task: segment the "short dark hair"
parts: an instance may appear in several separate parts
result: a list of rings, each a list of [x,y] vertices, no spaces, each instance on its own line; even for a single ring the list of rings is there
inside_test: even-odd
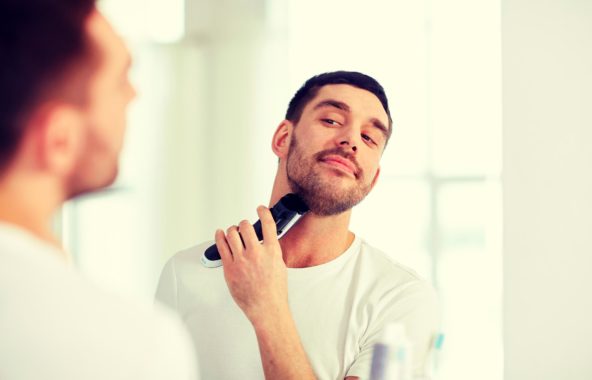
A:
[[[85,69],[83,61],[90,56],[90,49],[85,27],[85,23],[95,7],[95,0],[0,0],[0,170],[4,169],[15,153],[22,138],[26,122],[31,111],[44,100],[59,96],[65,100],[82,101],[85,95],[86,83],[77,83],[73,75],[81,75],[75,71]],[[81,82],[79,76],[77,82]]]
[[[317,94],[322,86],[336,84],[347,84],[370,92],[376,96],[381,103],[388,116],[389,126],[389,133],[392,129],[392,120],[388,104],[388,100],[384,89],[377,80],[363,73],[351,71],[337,71],[320,74],[312,77],[305,82],[295,94],[290,102],[286,113],[285,118],[296,124],[299,120],[305,107]]]

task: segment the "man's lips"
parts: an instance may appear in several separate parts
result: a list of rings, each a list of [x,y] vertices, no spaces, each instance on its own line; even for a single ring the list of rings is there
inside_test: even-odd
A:
[[[342,170],[348,172],[354,176],[357,176],[357,169],[355,165],[349,160],[340,156],[334,155],[329,155],[322,158],[321,161],[341,169]]]

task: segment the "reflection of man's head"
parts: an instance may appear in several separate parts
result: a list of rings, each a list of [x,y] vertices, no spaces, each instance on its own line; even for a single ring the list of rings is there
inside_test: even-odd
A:
[[[371,190],[379,174],[379,160],[391,135],[392,122],[385,93],[380,84],[372,78],[361,73],[340,71],[318,75],[308,80],[299,90],[291,101],[285,118],[294,125],[286,162],[286,174],[291,190],[302,197],[314,213],[325,216],[340,214],[350,209],[361,201]]]
[[[127,52],[121,41],[96,9],[94,0],[61,1],[45,0],[14,1],[3,1],[0,5],[0,54],[2,61],[0,68],[0,177],[5,175],[12,169],[26,163],[28,169],[38,172],[58,181],[65,197],[69,197],[108,185],[113,181],[117,172],[117,156],[121,147],[121,135],[124,126],[123,111],[134,91],[123,88],[127,81]]]

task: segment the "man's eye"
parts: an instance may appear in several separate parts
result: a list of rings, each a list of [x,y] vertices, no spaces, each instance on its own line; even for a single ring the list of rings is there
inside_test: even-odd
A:
[[[369,136],[365,134],[363,134],[361,135],[363,139],[376,145],[376,142]]]
[[[336,121],[332,119],[322,119],[323,122],[327,124],[336,126],[340,124]]]

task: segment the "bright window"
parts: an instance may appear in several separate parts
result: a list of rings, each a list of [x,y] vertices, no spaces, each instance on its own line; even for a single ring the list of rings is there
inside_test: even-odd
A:
[[[499,380],[503,378],[501,293],[502,287],[500,168],[501,164],[501,57],[500,2],[489,0],[424,1],[420,2],[365,0],[363,8],[338,0],[292,0],[290,4],[290,62],[294,89],[308,76],[321,72],[341,69],[362,71],[375,76],[386,88],[394,121],[394,133],[382,161],[381,177],[377,186],[365,201],[353,212],[353,231],[432,281],[440,295],[443,309],[443,330],[446,335],[444,346],[438,365],[438,380],[472,379]]]

